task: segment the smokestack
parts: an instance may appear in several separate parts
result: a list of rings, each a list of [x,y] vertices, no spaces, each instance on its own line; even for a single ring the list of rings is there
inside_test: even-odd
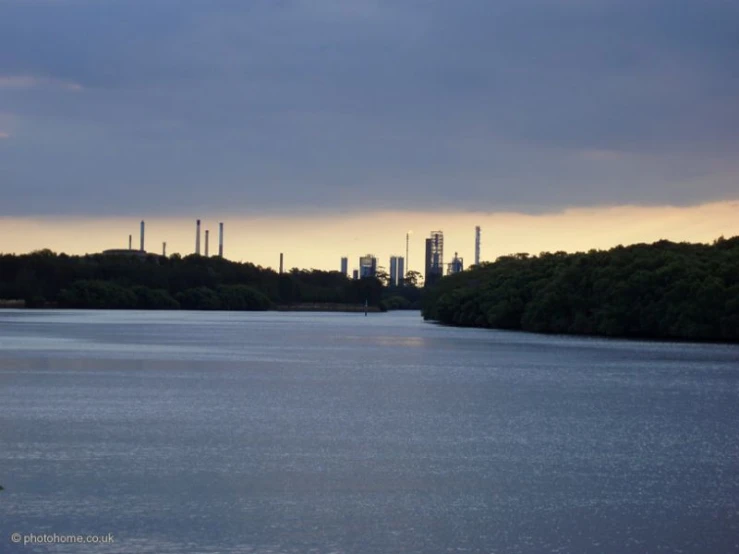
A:
[[[205,257],[209,257],[209,230],[205,229],[205,248],[204,253]]]
[[[200,255],[200,237],[201,235],[200,230],[201,226],[201,222],[198,218],[198,220],[196,220],[196,236],[195,253],[196,255]]]
[[[480,252],[481,234],[481,230],[480,226],[476,226],[475,229],[475,265],[479,265],[480,261]]]
[[[132,250],[132,236],[133,235],[129,234],[128,241],[128,249],[131,250]]]
[[[223,259],[223,251],[224,229],[224,225],[222,221],[220,224],[219,222],[219,245],[218,256]]]
[[[279,273],[282,274],[283,272],[283,253],[280,253],[280,258]]]
[[[162,247],[162,256],[165,257],[166,257],[166,251],[167,243],[165,242],[163,242]]]
[[[140,226],[140,251],[143,252],[145,251],[145,223],[142,219]]]

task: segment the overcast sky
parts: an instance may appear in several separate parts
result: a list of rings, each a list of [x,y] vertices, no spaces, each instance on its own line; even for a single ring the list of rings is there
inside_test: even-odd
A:
[[[0,216],[74,215],[115,216],[188,216],[195,213],[285,214],[379,210],[505,210],[538,213],[577,207],[620,205],[692,205],[739,198],[739,2],[728,0],[210,0],[0,0]]]

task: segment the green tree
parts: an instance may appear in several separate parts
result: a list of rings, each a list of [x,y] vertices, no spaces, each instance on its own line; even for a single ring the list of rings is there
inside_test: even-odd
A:
[[[591,250],[587,253],[542,253],[538,257],[522,254],[500,257],[496,261],[444,278],[424,295],[423,317],[450,324],[517,329],[541,332],[589,334],[632,337],[673,338],[703,340],[739,340],[739,237],[716,240],[712,245],[679,243],[660,241],[651,245],[639,244],[627,247],[619,246],[608,251]]]
[[[423,287],[423,277],[420,272],[411,270],[409,270],[406,274],[403,280],[404,284],[409,286],[418,287]]]

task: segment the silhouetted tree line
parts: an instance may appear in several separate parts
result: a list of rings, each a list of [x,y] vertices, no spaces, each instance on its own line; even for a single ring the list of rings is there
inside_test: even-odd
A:
[[[407,283],[402,286],[388,285],[383,292],[383,304],[389,310],[420,310],[422,306],[422,297],[424,289],[409,283]]]
[[[543,253],[538,256],[519,254],[499,258],[493,263],[483,264],[465,272],[444,278],[424,296],[423,318],[454,325],[559,333],[629,337],[739,341],[739,236],[727,240],[722,237],[710,245],[663,241],[577,254]]]
[[[151,254],[142,258],[126,255],[106,255],[70,256],[43,250],[23,255],[0,255],[0,299],[24,299],[28,307],[56,306],[67,308],[239,310],[265,310],[276,304],[321,303],[365,304],[386,308],[383,299],[393,292],[402,299],[408,298],[410,303],[419,301],[420,293],[416,287],[402,287],[405,291],[390,291],[376,278],[352,280],[339,272],[294,269],[283,274],[248,263],[240,263],[213,257],[171,255],[167,258]]]

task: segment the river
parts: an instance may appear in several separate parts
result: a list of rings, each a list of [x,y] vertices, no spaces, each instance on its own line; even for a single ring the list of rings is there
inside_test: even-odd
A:
[[[736,552],[739,544],[739,346],[596,339],[443,327],[422,321],[418,313],[369,314],[61,311],[0,311],[0,485],[0,552],[121,553],[515,553]],[[112,544],[14,544],[12,532],[28,542],[28,535],[113,535]]]

